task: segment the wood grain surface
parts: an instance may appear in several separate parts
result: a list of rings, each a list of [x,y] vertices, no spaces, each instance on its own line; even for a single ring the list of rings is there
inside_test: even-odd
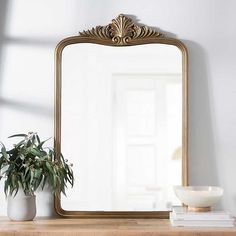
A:
[[[171,226],[168,220],[152,219],[89,219],[65,219],[59,218],[57,219],[37,218],[33,221],[23,222],[14,222],[10,221],[6,218],[0,218],[0,236],[39,236],[43,235],[52,236],[203,236],[236,236],[236,228],[197,228],[171,227]]]

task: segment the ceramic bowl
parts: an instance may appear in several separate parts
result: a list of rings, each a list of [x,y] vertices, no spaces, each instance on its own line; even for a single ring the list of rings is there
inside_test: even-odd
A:
[[[223,194],[223,189],[219,187],[213,186],[175,186],[174,189],[176,195],[183,204],[187,205],[190,209],[198,211],[208,211],[215,203],[219,201]]]

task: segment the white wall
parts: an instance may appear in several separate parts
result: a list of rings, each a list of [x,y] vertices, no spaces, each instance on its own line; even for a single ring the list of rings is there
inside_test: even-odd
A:
[[[190,123],[189,138],[189,166],[190,184],[202,184],[220,185],[224,187],[225,191],[223,206],[236,214],[236,190],[234,182],[236,175],[236,110],[234,102],[236,98],[236,31],[235,16],[236,0],[151,0],[147,1],[141,0],[102,0],[32,0],[0,0],[0,106],[0,139],[4,141],[5,137],[13,133],[31,130],[36,130],[45,138],[53,135],[53,51],[56,44],[62,38],[77,34],[77,32],[99,24],[103,26],[120,13],[128,14],[142,23],[151,26],[157,27],[168,35],[181,39],[188,47],[190,59],[189,72],[190,83],[189,92],[190,96],[189,119]],[[50,205],[52,200],[46,192],[38,196],[38,215],[51,215],[53,211]],[[1,190],[0,215],[5,215],[5,198]]]

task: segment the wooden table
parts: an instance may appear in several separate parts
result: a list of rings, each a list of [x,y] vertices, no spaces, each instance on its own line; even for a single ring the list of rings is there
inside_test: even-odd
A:
[[[171,227],[168,220],[150,219],[139,220],[134,219],[66,219],[58,218],[60,219],[55,219],[37,218],[33,221],[25,222],[12,222],[5,218],[0,218],[0,236],[39,236],[43,235],[50,236],[168,236],[229,236],[236,235],[236,228],[193,228]]]

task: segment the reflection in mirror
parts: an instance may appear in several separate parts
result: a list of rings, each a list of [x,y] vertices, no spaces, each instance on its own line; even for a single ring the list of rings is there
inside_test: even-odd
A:
[[[111,47],[93,44],[84,43],[67,46],[63,51],[62,58],[61,147],[62,154],[74,163],[75,184],[73,189],[68,189],[67,197],[61,196],[61,205],[64,210],[91,211],[168,211],[172,205],[181,205],[173,191],[173,185],[182,185],[182,53],[176,46],[164,44],[150,44],[126,47]]]

